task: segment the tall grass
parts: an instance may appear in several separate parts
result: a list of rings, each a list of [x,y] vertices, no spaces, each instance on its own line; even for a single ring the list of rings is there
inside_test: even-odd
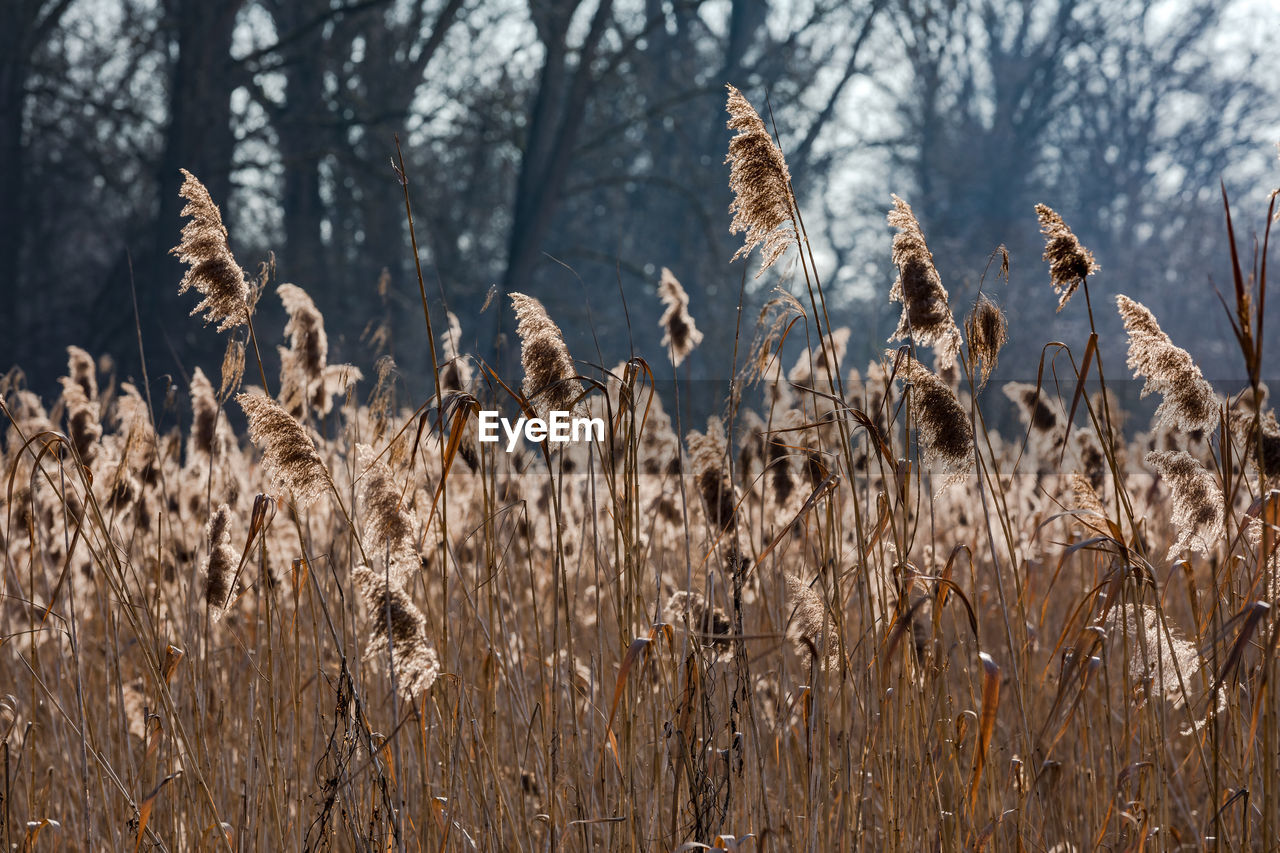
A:
[[[745,97],[729,90],[734,228],[763,253],[761,270],[793,257],[809,304],[783,292],[740,337],[712,419],[689,426],[662,393],[710,320],[666,269],[652,296],[664,300],[665,351],[610,367],[576,359],[539,301],[513,293],[524,375],[505,376],[466,349],[465,330],[451,313],[437,354],[425,286],[421,294],[438,388],[415,408],[395,405],[393,365],[384,361],[371,391],[350,366],[328,364],[322,312],[300,286],[277,289],[290,316],[272,390],[251,323],[267,278],[252,281],[235,265],[215,203],[191,175],[181,253],[210,318],[231,336],[220,391],[197,369],[188,390],[193,416],[171,396],[158,407],[73,347],[61,396],[47,410],[14,370],[0,384],[4,419],[0,668],[0,840],[9,849],[691,850],[1278,849],[1280,726],[1275,698],[1279,431],[1262,383],[1267,238],[1252,267],[1239,261],[1228,211],[1234,325],[1248,386],[1214,389],[1141,304],[1121,297],[1133,370],[1162,401],[1151,429],[1134,433],[1104,379],[1098,335],[1045,348],[1059,378],[984,388],[1011,328],[990,296],[954,307],[909,204],[896,197],[889,217],[903,318],[884,357],[860,370],[843,363],[850,332],[833,328],[783,154]],[[480,408],[527,414],[580,409],[608,423],[603,442],[506,448],[476,440]],[[1093,316],[1094,259],[1055,212],[1039,207],[1047,241],[1044,297]],[[988,425],[1012,402],[1024,426],[1002,434]],[[250,437],[234,436],[228,402],[237,392]],[[262,387],[241,388],[248,343]]]

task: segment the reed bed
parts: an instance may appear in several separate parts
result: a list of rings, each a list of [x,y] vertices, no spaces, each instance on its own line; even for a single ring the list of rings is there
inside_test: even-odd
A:
[[[1012,328],[989,292],[954,306],[909,203],[893,197],[885,246],[899,274],[887,296],[903,307],[890,349],[869,365],[848,365],[849,330],[833,328],[784,157],[750,102],[729,88],[731,224],[761,268],[791,265],[796,294],[780,290],[753,326],[745,322],[713,416],[690,424],[671,393],[710,316],[665,268],[651,295],[665,305],[663,349],[608,366],[577,358],[539,300],[518,293],[493,306],[517,320],[522,370],[507,376],[469,350],[460,320],[422,297],[437,386],[426,399],[405,400],[394,365],[384,359],[373,382],[329,359],[322,310],[301,287],[246,274],[235,261],[214,199],[188,174],[180,256],[205,318],[229,339],[217,391],[204,371],[157,400],[73,346],[60,397],[45,405],[13,371],[3,379],[0,626],[0,839],[7,849],[678,850],[1271,850],[1280,847],[1280,725],[1275,697],[1279,431],[1262,379],[1266,265],[1240,262],[1227,209],[1233,290],[1226,299],[1244,365],[1237,388],[1214,388],[1141,303],[1119,296],[1132,373],[1160,403],[1150,428],[1137,432],[1108,388],[1098,336],[1049,345],[1037,381],[986,386]],[[1046,235],[1044,298],[1095,319],[1090,289],[1106,274],[1058,214],[1041,204],[1035,211]],[[563,409],[605,419],[604,440],[518,448],[476,440],[480,409],[531,414]],[[276,296],[287,310],[278,376],[267,375],[253,323],[259,299]]]

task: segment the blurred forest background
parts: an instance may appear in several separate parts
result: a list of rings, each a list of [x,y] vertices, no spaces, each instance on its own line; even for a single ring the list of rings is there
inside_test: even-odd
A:
[[[785,272],[784,263],[757,281],[753,262],[727,263],[740,241],[729,234],[724,83],[733,81],[776,124],[839,325],[852,327],[849,366],[879,355],[898,311],[885,300],[892,277],[885,212],[895,191],[916,208],[956,311],[967,310],[990,252],[1003,242],[1013,255],[1010,283],[987,282],[1011,317],[1011,348],[1002,360],[1007,378],[1032,378],[1045,336],[1081,346],[1088,330],[1083,310],[1055,316],[1033,206],[1042,200],[1060,212],[1102,264],[1094,299],[1121,290],[1149,304],[1173,339],[1200,358],[1209,378],[1236,375],[1227,323],[1209,280],[1225,281],[1227,254],[1218,181],[1225,180],[1247,234],[1260,227],[1266,189],[1279,182],[1280,73],[1274,49],[1280,9],[1265,0],[705,0],[5,0],[0,5],[0,289],[5,328],[0,367],[22,365],[34,390],[48,394],[70,343],[113,356],[122,376],[140,376],[131,281],[135,282],[150,382],[183,381],[196,364],[216,372],[224,342],[187,315],[197,299],[177,294],[180,166],[196,174],[223,206],[237,260],[251,272],[274,251],[277,279],[303,285],[326,316],[333,355],[365,368],[389,352],[413,393],[426,391],[429,363],[400,183],[391,165],[398,133],[404,150],[428,295],[457,313],[471,351],[492,357],[513,326],[506,299],[479,313],[490,286],[540,296],[579,358],[613,364],[630,349],[658,360],[658,272],[669,266],[684,285],[706,340],[690,361],[694,378],[727,379],[740,289],[746,285],[744,329]],[[272,290],[264,294],[260,327],[274,341],[284,315]],[[1120,328],[1109,302],[1099,324]]]

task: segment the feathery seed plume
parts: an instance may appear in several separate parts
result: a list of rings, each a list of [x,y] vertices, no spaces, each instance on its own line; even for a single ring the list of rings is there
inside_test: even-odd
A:
[[[245,365],[245,343],[230,336],[224,355],[220,371],[221,375],[217,399],[225,401],[229,395],[238,389],[242,381]]]
[[[407,593],[394,583],[388,587],[386,578],[363,565],[353,569],[353,578],[368,608],[369,640],[365,658],[385,666],[390,656],[398,691],[405,699],[412,700],[433,685],[439,674],[439,661],[435,650],[426,637],[426,619]]]
[[[889,341],[912,339],[918,344],[932,346],[936,354],[936,367],[943,370],[953,364],[963,342],[948,303],[949,294],[942,284],[918,221],[909,205],[897,195],[893,195],[894,208],[888,214],[887,223],[898,230],[892,245],[892,260],[899,272],[890,292],[890,302],[901,302],[903,309],[897,329]]]
[[[517,333],[521,341],[521,359],[524,372],[523,392],[540,418],[546,419],[550,411],[572,411],[581,415],[582,409],[580,401],[584,391],[559,327],[552,321],[540,300],[514,291],[511,298],[518,321]]]
[[[1151,451],[1144,458],[1168,483],[1172,498],[1172,524],[1179,537],[1165,558],[1170,560],[1186,550],[1193,549],[1203,554],[1209,554],[1223,534],[1223,495],[1212,475],[1192,456],[1184,451]]]
[[[357,462],[362,474],[359,481],[362,500],[365,511],[366,549],[370,556],[389,553],[392,584],[406,586],[419,568],[419,558],[413,543],[413,518],[386,462],[381,460],[369,445],[356,444]]]
[[[1105,508],[1089,479],[1079,472],[1071,472],[1070,481],[1075,504],[1074,509],[1101,517],[1106,517]]]
[[[236,263],[228,244],[228,232],[223,224],[219,209],[201,182],[184,169],[184,181],[179,194],[189,201],[180,214],[191,219],[182,228],[180,244],[170,251],[189,266],[178,289],[180,294],[194,287],[204,298],[190,314],[204,311],[204,322],[218,322],[218,332],[243,325],[247,320],[248,285],[242,268]]]
[[[309,295],[303,288],[293,284],[286,283],[277,286],[277,293],[289,317],[284,330],[290,341],[290,348],[296,355],[298,363],[310,384],[320,378],[327,363],[328,343],[322,315]]]
[[[690,460],[709,523],[715,531],[719,532],[727,529],[734,521],[736,506],[735,493],[724,467],[726,457],[727,441],[723,425],[719,417],[713,415],[708,418],[706,434],[701,434],[696,431],[690,431],[686,438]]]
[[[736,194],[729,211],[733,214],[730,234],[745,233],[744,243],[731,260],[746,256],[757,246],[761,247],[761,264],[757,277],[774,264],[797,239],[792,220],[790,177],[784,156],[771,137],[759,115],[738,89],[728,84],[728,128],[737,132],[730,142],[726,161],[730,166],[729,188]]]
[[[1052,434],[1060,427],[1060,414],[1049,405],[1046,394],[1033,383],[1011,382],[1004,383],[1002,390],[1006,397],[1016,405],[1021,421],[1032,430],[1033,434]],[[1055,437],[1055,445],[1061,437]]]
[[[188,462],[200,455],[206,456],[216,453],[217,422],[219,415],[219,406],[211,384],[201,368],[197,366],[194,370],[189,389],[193,412],[193,419],[187,447],[187,456]]]
[[[1265,470],[1265,484],[1260,484],[1260,488],[1274,489],[1280,481],[1280,425],[1273,411],[1267,411],[1259,418],[1252,413],[1243,414],[1234,413],[1231,421],[1233,430],[1242,446],[1242,452],[1256,471],[1258,467],[1258,450],[1260,442],[1262,465]]]
[[[937,376],[910,356],[899,360],[897,370],[898,377],[911,385],[911,403],[924,460],[928,464],[940,463],[947,476],[942,489],[960,480],[970,469],[973,463],[973,430],[968,418],[951,388]],[[886,359],[897,359],[897,351],[886,351]]]
[[[1176,708],[1183,707],[1189,698],[1194,706],[1199,697],[1195,691],[1199,682],[1192,678],[1201,667],[1201,660],[1195,644],[1184,638],[1171,626],[1166,634],[1158,611],[1153,606],[1122,603],[1116,604],[1107,615],[1103,624],[1115,649],[1122,649],[1122,643],[1128,643],[1128,661],[1130,678],[1139,683],[1150,681],[1153,695],[1160,696]]]
[[[1059,297],[1058,311],[1062,310],[1082,282],[1098,268],[1090,251],[1082,245],[1057,212],[1042,204],[1037,204],[1035,208],[1046,243],[1043,257],[1050,265],[1051,282]]]
[[[699,639],[703,645],[721,645],[731,643],[729,637],[732,627],[730,620],[721,608],[713,605],[709,606],[703,593],[680,590],[673,593],[667,603],[666,607],[673,620],[680,618],[687,612],[692,629],[701,635]]]
[[[788,381],[799,386],[816,389],[826,393],[833,393],[836,389],[835,375],[839,373],[840,367],[848,347],[851,331],[848,327],[840,327],[823,336],[823,340],[810,350],[802,352],[797,361],[787,375]]]
[[[240,393],[236,398],[246,415],[251,439],[263,452],[263,469],[274,487],[283,491],[290,491],[301,506],[308,506],[331,484],[330,476],[312,441],[299,423],[273,400],[262,393]]]
[[[67,346],[69,378],[81,386],[88,400],[95,401],[98,397],[98,388],[95,362],[88,352],[76,346]]]
[[[785,577],[787,592],[787,602],[791,612],[788,622],[788,633],[802,650],[806,650],[820,659],[825,659],[829,669],[835,667],[840,661],[839,635],[834,624],[827,615],[827,607],[821,595],[795,575],[788,573]]]
[[[1156,419],[1184,431],[1204,430],[1211,433],[1217,425],[1219,417],[1219,400],[1190,355],[1184,350],[1174,345],[1145,306],[1123,295],[1117,295],[1116,301],[1129,337],[1128,365],[1134,372],[1134,376],[1147,379],[1141,394],[1143,398],[1154,391],[1160,393],[1164,399],[1154,415]]]
[[[97,457],[103,432],[103,428],[100,419],[100,407],[98,402],[89,398],[81,384],[71,377],[61,377],[60,381],[63,387],[62,398],[65,404],[68,434],[78,454],[85,465],[91,465]]]
[[[331,365],[327,363],[328,345],[323,316],[305,290],[293,284],[284,284],[276,288],[289,317],[285,330],[290,342],[289,348],[278,347],[281,360],[281,389],[278,400],[294,417],[303,417],[309,409],[322,416],[331,412],[333,396],[344,392],[363,377],[361,371],[350,364]]]
[[[668,268],[663,266],[659,285],[659,295],[666,309],[659,322],[664,331],[662,346],[667,347],[674,367],[678,367],[695,347],[703,340],[703,333],[697,329],[695,322],[688,312],[689,298],[683,287]]]
[[[441,335],[441,345],[444,364],[441,368],[441,387],[447,390],[468,391],[472,375],[471,364],[461,353],[461,337],[462,333],[458,317],[452,312],[447,312],[448,328]]]
[[[210,622],[218,622],[222,616],[232,591],[231,587],[239,562],[239,556],[232,545],[230,528],[231,512],[227,504],[221,504],[210,518],[207,528],[207,536],[210,547],[203,569],[205,580],[205,600]]]
[[[1083,473],[1092,487],[1096,490],[1101,490],[1104,485],[1109,466],[1105,453],[1097,436],[1091,429],[1078,428],[1072,432],[1072,441],[1081,464]]]
[[[121,395],[116,399],[112,419],[120,432],[125,438],[125,448],[124,455],[126,463],[136,470],[143,468],[155,457],[156,436],[147,405],[137,387],[130,383],[126,382],[121,385]]]
[[[979,388],[984,386],[997,365],[1000,350],[1007,341],[1007,320],[1000,308],[984,294],[980,294],[975,306],[966,319],[965,330],[969,339],[969,370],[980,375]]]

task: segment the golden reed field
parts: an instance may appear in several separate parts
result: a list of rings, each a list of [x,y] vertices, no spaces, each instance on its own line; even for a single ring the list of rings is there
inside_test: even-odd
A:
[[[666,305],[664,349],[609,366],[575,358],[538,299],[506,293],[487,310],[515,313],[523,370],[505,375],[465,348],[458,319],[421,294],[437,387],[425,400],[401,400],[389,359],[371,377],[329,360],[322,310],[301,287],[246,274],[232,255],[217,203],[190,173],[178,255],[189,267],[180,286],[228,349],[220,371],[195,369],[183,393],[160,399],[114,375],[103,356],[71,347],[60,398],[41,401],[14,370],[1,381],[4,485],[0,490],[0,812],[5,850],[890,850],[1272,850],[1280,848],[1280,705],[1276,702],[1280,431],[1263,385],[1266,231],[1244,258],[1225,211],[1234,279],[1223,296],[1242,360],[1237,387],[1214,387],[1141,303],[1097,295],[1095,258],[1049,206],[1035,209],[1045,238],[1044,297],[1064,312],[1121,313],[1128,364],[1105,362],[1096,336],[1046,345],[1040,381],[985,388],[1010,329],[994,300],[951,305],[912,207],[896,196],[888,216],[901,324],[871,365],[842,364],[850,331],[832,327],[784,157],[754,108],[729,87],[731,223],[764,271],[785,255],[797,265],[792,294],[779,290],[758,318],[736,311],[738,342],[712,417],[683,415],[670,390],[699,340],[698,309],[667,270],[652,297]],[[602,419],[604,436],[570,443],[478,441],[482,410],[513,418],[559,412]],[[1125,413],[1111,387],[1137,379],[1158,405],[1150,426]],[[258,300],[280,298],[289,316],[281,338],[253,324]],[[988,291],[1009,266],[998,250],[986,274]],[[260,355],[280,339],[278,376]]]

